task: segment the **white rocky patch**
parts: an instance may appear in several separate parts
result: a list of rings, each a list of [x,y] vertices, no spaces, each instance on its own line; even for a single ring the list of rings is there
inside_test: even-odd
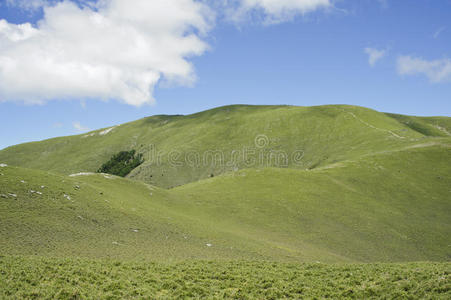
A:
[[[99,131],[99,135],[103,136],[104,135],[108,134],[109,133],[117,127],[121,125],[117,125],[115,126],[114,126],[110,128],[104,130],[100,132]]]
[[[69,175],[69,177],[73,177],[82,176],[94,175],[96,173],[88,172],[82,172],[78,173]]]
[[[94,132],[87,134],[81,137],[84,138],[91,137],[97,135],[102,136],[106,135],[111,132],[116,128],[120,126],[121,125],[117,125],[103,130],[99,132]]]
[[[91,137],[95,135],[95,131],[94,133],[92,133],[82,136],[82,138],[84,138]]]

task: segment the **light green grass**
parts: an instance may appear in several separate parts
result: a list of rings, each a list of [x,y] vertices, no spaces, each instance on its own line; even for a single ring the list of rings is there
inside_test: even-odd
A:
[[[447,117],[424,117],[408,116],[396,114],[386,114],[389,116],[397,120],[403,124],[416,131],[424,135],[429,136],[443,137],[447,137],[451,136],[451,118]]]
[[[341,299],[449,299],[451,295],[450,273],[451,264],[447,263],[375,264],[360,264],[342,265],[245,262],[228,262],[224,263],[200,261],[171,264],[101,260],[32,258],[20,257],[0,257],[0,297],[16,298],[77,299],[140,299],[144,298],[161,299],[190,298],[205,299],[222,299],[226,298],[241,299],[324,298]]]

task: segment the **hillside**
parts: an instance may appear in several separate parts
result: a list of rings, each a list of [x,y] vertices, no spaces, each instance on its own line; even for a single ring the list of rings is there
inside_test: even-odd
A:
[[[449,261],[451,254],[449,246],[451,229],[451,190],[451,153],[449,140],[438,139],[433,143],[405,147],[399,150],[387,151],[310,170],[282,168],[250,169],[241,170],[167,190],[139,182],[103,174],[68,176],[9,166],[0,168],[0,217],[1,253],[13,255],[77,256],[96,258],[143,258],[164,261],[187,259],[202,259],[349,262]]]
[[[450,127],[450,118],[424,118],[385,114],[357,106],[336,105],[309,107],[279,106],[252,106],[236,105],[218,108],[186,116],[155,116],[142,119],[137,121],[76,136],[65,137],[14,146],[0,151],[0,162],[23,167],[50,171],[65,175],[83,172],[94,172],[114,154],[120,151],[134,149],[143,155],[145,162],[128,176],[159,187],[169,188],[230,172],[242,169],[269,167],[280,167],[294,169],[312,169],[383,151],[392,151],[416,144],[449,137]]]

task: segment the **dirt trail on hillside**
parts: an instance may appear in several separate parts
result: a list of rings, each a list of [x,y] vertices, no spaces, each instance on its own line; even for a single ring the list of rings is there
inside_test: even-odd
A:
[[[344,112],[349,114],[354,118],[368,127],[376,130],[386,132],[397,138],[401,139],[405,139],[405,137],[399,135],[390,130],[388,130],[376,127],[370,124],[358,117],[352,112],[347,111],[344,109],[340,109]]]

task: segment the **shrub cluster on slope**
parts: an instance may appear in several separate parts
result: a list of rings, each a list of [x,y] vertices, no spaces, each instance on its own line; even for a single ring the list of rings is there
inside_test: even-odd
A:
[[[136,154],[136,150],[131,150],[129,151],[122,151],[112,156],[110,160],[102,165],[98,170],[98,173],[106,173],[119,176],[124,177],[130,173],[133,169],[140,165],[143,161],[142,154]]]

